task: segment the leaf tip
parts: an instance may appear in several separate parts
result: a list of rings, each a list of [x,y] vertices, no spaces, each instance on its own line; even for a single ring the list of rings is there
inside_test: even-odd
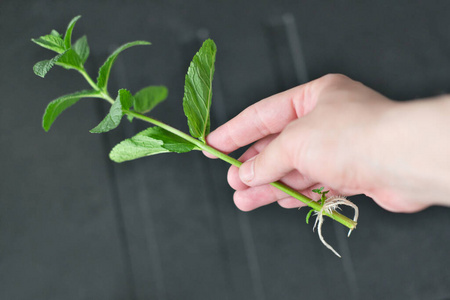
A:
[[[51,126],[51,122],[50,125],[48,121],[47,123],[47,119],[46,117],[47,113],[44,113],[42,120],[42,127],[46,133],[47,132],[48,132]]]
[[[76,15],[78,16],[73,17],[69,23],[69,26],[67,27],[71,27],[70,26],[75,24],[82,16],[80,15]]]
[[[74,27],[76,23],[81,17],[81,15],[77,15],[79,16],[75,16],[69,23],[64,37],[64,41],[65,49],[67,49],[71,48],[71,44],[72,32]]]
[[[110,160],[111,160],[116,163],[121,163],[125,161],[121,159],[120,160],[120,155],[117,155],[115,149],[117,147],[115,147],[110,151],[109,156]]]

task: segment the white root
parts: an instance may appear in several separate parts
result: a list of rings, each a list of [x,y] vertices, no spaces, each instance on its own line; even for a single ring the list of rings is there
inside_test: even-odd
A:
[[[339,257],[341,257],[337,251],[324,240],[322,233],[322,227],[324,220],[324,213],[331,214],[338,209],[340,209],[338,205],[344,205],[349,206],[353,208],[355,212],[353,219],[356,223],[359,215],[359,210],[357,206],[353,203],[342,196],[332,196],[326,200],[320,211],[313,212],[316,218],[313,230],[314,231],[317,225],[318,230],[318,234],[320,239],[322,243],[336,255]],[[349,237],[353,229],[350,229],[348,235]]]

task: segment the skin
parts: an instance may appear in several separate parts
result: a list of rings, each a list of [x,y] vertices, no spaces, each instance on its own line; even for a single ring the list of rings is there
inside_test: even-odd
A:
[[[432,205],[450,206],[450,198],[446,197],[450,192],[450,95],[404,102],[395,102],[367,87],[342,75],[330,74],[308,83],[264,99],[247,108],[234,118],[218,128],[207,137],[208,144],[222,152],[229,153],[241,147],[254,143],[240,158],[244,163],[239,169],[233,166],[229,169],[228,182],[235,191],[234,198],[236,206],[245,212],[276,202],[287,209],[304,205],[268,184],[279,180],[313,199],[318,198],[310,190],[323,186],[331,191],[328,195],[345,195],[366,194],[387,211],[408,213],[420,211]]]

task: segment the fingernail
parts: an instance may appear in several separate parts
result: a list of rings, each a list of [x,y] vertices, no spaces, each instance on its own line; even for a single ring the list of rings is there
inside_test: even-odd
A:
[[[251,181],[254,177],[254,168],[255,160],[256,156],[247,161],[240,167],[239,172],[239,176],[241,180],[245,183],[247,183]]]

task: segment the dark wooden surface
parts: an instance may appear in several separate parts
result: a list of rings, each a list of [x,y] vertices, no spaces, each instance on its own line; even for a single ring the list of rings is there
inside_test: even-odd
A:
[[[344,257],[339,259],[326,249],[304,221],[306,211],[284,210],[274,204],[249,213],[240,212],[234,207],[231,188],[226,183],[227,164],[205,158],[199,153],[162,155],[116,165],[106,157],[112,145],[146,127],[140,123],[125,124],[109,134],[97,135],[87,133],[106,114],[107,104],[85,99],[61,116],[48,134],[40,126],[42,112],[51,99],[87,87],[76,72],[54,69],[42,80],[32,73],[33,63],[50,57],[50,53],[33,45],[29,40],[55,29],[63,31],[73,15],[84,15],[75,28],[75,38],[87,33],[91,48],[89,71],[94,76],[97,68],[115,47],[125,42],[139,39],[150,40],[153,46],[130,49],[121,55],[113,69],[110,92],[125,87],[134,92],[148,84],[163,84],[169,87],[169,99],[154,110],[153,115],[185,131],[187,127],[181,105],[185,72],[190,60],[205,37],[212,37],[218,46],[212,117],[212,126],[217,127],[249,105],[265,97],[330,72],[345,73],[394,99],[403,100],[450,92],[450,3],[445,1],[422,2],[398,1],[393,4],[387,1],[252,1],[78,1],[71,3],[43,0],[18,2],[5,0],[0,2],[0,87],[2,92],[0,148],[0,299],[403,299],[450,300],[450,209],[434,207],[417,214],[405,215],[386,212],[364,196],[353,197],[362,212],[358,228],[347,240],[345,228],[330,221],[325,222],[325,236]]]

